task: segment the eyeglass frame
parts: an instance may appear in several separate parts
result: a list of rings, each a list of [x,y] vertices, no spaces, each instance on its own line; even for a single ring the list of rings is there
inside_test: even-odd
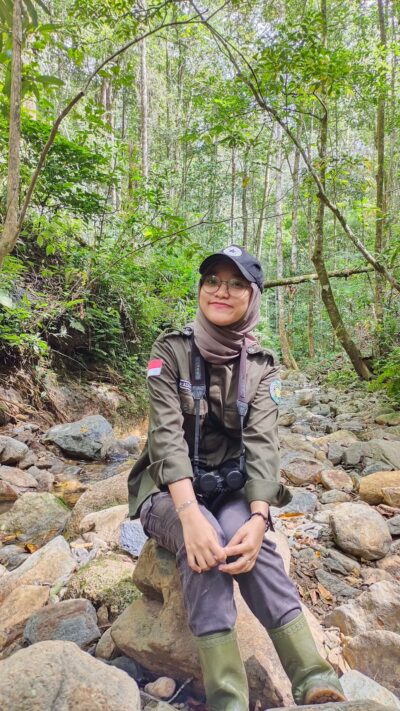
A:
[[[235,290],[231,290],[229,283],[230,282],[237,279],[241,281],[240,278],[233,277],[228,280],[222,280],[214,274],[208,274],[200,279],[200,283],[201,287],[204,287],[205,292],[209,294],[216,294],[219,290],[224,283],[225,283],[227,292],[230,296],[233,296],[239,298],[243,296],[250,287],[250,283],[244,277],[243,280],[244,285],[240,292],[241,293],[235,293]],[[208,291],[205,286],[205,282],[207,278],[211,277],[212,276],[219,282],[214,291]]]

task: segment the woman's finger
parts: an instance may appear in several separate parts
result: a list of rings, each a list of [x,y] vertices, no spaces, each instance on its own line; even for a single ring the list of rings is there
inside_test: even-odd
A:
[[[197,573],[201,573],[202,572],[196,561],[194,554],[188,552],[187,556],[188,564],[191,569],[195,572]]]

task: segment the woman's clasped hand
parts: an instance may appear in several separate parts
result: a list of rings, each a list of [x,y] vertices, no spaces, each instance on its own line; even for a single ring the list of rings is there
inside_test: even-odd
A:
[[[253,568],[262,544],[265,531],[265,524],[262,518],[255,517],[244,523],[236,532],[224,548],[218,541],[218,535],[215,529],[203,514],[198,506],[193,506],[180,514],[188,562],[191,569],[198,573],[203,573],[217,566],[221,572],[233,575],[249,572]]]

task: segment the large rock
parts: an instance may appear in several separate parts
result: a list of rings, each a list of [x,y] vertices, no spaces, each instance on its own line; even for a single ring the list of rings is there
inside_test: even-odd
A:
[[[344,673],[340,679],[343,690],[348,700],[365,700],[374,701],[386,707],[391,707],[400,709],[400,702],[394,694],[375,681],[356,670],[351,670]]]
[[[87,648],[99,639],[101,633],[97,625],[97,617],[95,608],[88,600],[80,599],[66,600],[50,605],[32,615],[26,625],[24,632],[24,641],[33,644],[47,640],[58,640],[75,642],[80,648]]]
[[[361,479],[359,493],[361,499],[366,502],[373,505],[384,502],[384,498],[383,489],[400,487],[400,470],[394,471],[386,471],[376,472]]]
[[[394,469],[399,470],[400,468],[400,442],[395,440],[373,439],[363,443],[363,456],[375,460],[379,460],[391,465]]]
[[[358,441],[357,437],[351,432],[347,430],[338,430],[332,433],[313,439],[312,441],[313,445],[321,447],[328,451],[329,445],[334,442],[343,446],[348,446]]]
[[[59,498],[48,492],[41,493],[25,493],[14,504],[10,510],[0,516],[0,541],[9,540],[12,536],[17,541],[28,542],[40,547],[50,539],[56,536],[63,531],[70,515],[70,510],[61,502]]]
[[[400,586],[397,582],[382,581],[372,585],[355,600],[351,600],[328,613],[325,619],[326,625],[338,627],[344,635],[353,637],[361,633],[378,628],[400,633]]]
[[[27,472],[16,467],[8,466],[0,466],[0,501],[14,501],[25,492],[37,489],[38,485],[36,479]]]
[[[103,459],[115,444],[115,440],[111,424],[101,415],[91,415],[71,423],[55,425],[46,432],[43,438],[43,442],[50,442],[56,444],[66,454],[71,457],[82,458],[90,460],[99,460]]]
[[[395,578],[400,581],[400,553],[394,553],[394,554],[386,556],[377,562],[378,568],[390,574]]]
[[[28,452],[28,446],[22,442],[19,441],[11,437],[3,436],[0,435],[0,462],[4,464],[16,464],[23,459]]]
[[[97,606],[106,605],[113,616],[120,614],[134,599],[140,597],[140,592],[131,579],[135,567],[129,556],[112,553],[95,559],[78,570],[68,582],[65,597],[70,598],[85,598]]]
[[[120,539],[120,531],[122,522],[128,517],[128,504],[122,504],[99,511],[88,514],[81,520],[79,528],[81,533],[86,533],[91,531],[95,533],[111,548],[115,548],[119,547]]]
[[[22,634],[25,625],[30,616],[39,610],[47,603],[49,596],[49,588],[45,587],[39,587],[35,585],[28,585],[19,587],[12,591],[5,599],[0,607],[0,651]]]
[[[384,557],[389,551],[392,539],[386,522],[379,513],[365,504],[351,503],[343,503],[336,506],[330,514],[330,522],[335,541],[339,548],[352,555],[369,560],[376,560]]]
[[[168,675],[181,681],[191,676],[195,678],[197,686],[201,686],[201,674],[196,649],[186,621],[186,615],[183,604],[180,581],[174,557],[150,540],[145,546],[135,569],[134,580],[145,596],[134,602],[114,623],[111,629],[113,639],[118,648],[156,674]],[[236,602],[238,610],[237,631],[241,650],[249,680],[250,692],[253,705],[258,697],[263,705],[289,703],[291,699],[290,686],[271,643],[264,629],[252,615],[240,596],[236,594]]]
[[[31,555],[17,568],[7,575],[0,578],[0,603],[17,587],[24,585],[37,585],[49,587],[61,580],[66,580],[76,567],[76,563],[71,554],[69,545],[62,536],[58,536]]]
[[[393,507],[400,507],[400,485],[395,487],[382,487],[382,494],[384,503]]]
[[[74,709],[81,711],[139,711],[141,707],[139,692],[137,685],[127,674],[94,658],[81,650],[73,642],[48,641],[38,643],[20,651],[0,663],[0,708],[11,711],[68,711]]]
[[[348,638],[345,642],[343,649],[344,656],[350,667],[358,670],[377,681],[396,695],[400,694],[400,635],[390,631],[382,630],[375,630],[362,633],[353,638]]]
[[[320,461],[298,457],[287,463],[282,465],[282,472],[293,484],[298,485],[313,483],[318,482],[320,473],[324,466]]]
[[[347,492],[351,492],[353,489],[353,482],[350,476],[344,471],[340,469],[328,469],[321,471],[320,479],[322,484],[326,489],[331,490],[337,490]]]
[[[327,703],[323,705],[308,705],[299,707],[295,706],[285,707],[285,711],[310,711],[396,711],[397,707],[391,706],[383,706],[374,701],[364,700],[352,701],[340,703]],[[269,711],[281,711],[281,708],[270,708]]]
[[[81,520],[88,514],[117,505],[126,504],[128,500],[128,492],[127,481],[130,469],[129,469],[109,478],[92,484],[80,497],[73,510],[66,529],[67,533],[70,537],[78,536],[79,534]]]

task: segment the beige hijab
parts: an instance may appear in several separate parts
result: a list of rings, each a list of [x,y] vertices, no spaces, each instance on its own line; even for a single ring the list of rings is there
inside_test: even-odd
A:
[[[240,320],[228,326],[221,327],[209,322],[199,307],[194,322],[194,336],[195,342],[201,354],[206,361],[215,364],[223,364],[230,360],[239,357],[243,344],[257,343],[256,339],[251,332],[259,321],[260,311],[261,293],[256,283],[251,283],[252,293],[247,311]]]

